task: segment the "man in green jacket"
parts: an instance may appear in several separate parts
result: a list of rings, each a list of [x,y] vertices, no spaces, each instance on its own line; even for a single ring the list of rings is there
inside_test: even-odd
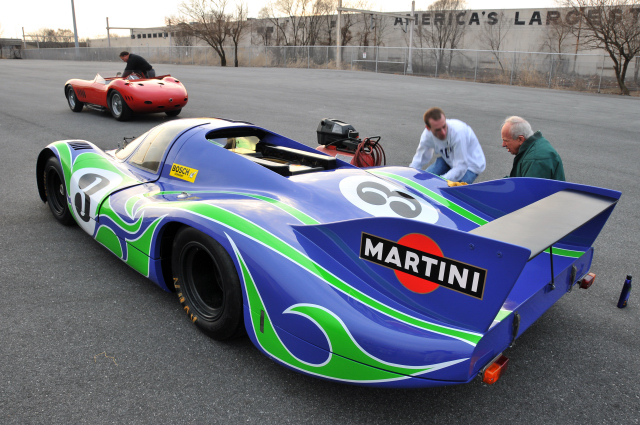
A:
[[[521,117],[513,116],[506,119],[501,129],[502,144],[511,154],[515,156],[512,169],[509,177],[533,177],[565,181],[565,177],[562,160],[557,152],[551,145],[542,135],[540,131],[534,133],[529,123]]]

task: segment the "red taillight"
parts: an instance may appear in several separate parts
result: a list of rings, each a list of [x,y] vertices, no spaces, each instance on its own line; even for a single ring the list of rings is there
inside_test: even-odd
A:
[[[505,355],[501,355],[497,360],[487,367],[483,375],[483,382],[487,384],[493,384],[498,381],[501,376],[506,370],[508,365],[509,360]]]
[[[584,289],[588,289],[594,282],[596,277],[595,273],[588,273],[580,282],[580,288]]]

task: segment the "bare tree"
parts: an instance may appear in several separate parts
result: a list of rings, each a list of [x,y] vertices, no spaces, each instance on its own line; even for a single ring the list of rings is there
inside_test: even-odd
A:
[[[282,44],[281,33],[277,28],[281,25],[286,25],[286,18],[278,18],[272,16],[272,10],[265,6],[260,11],[258,17],[260,21],[260,25],[257,29],[258,34],[262,39],[265,46],[269,46],[273,43],[278,46]]]
[[[316,44],[325,45],[335,45],[335,27],[337,22],[336,11],[338,4],[338,0],[324,0],[323,10],[319,24],[318,40],[317,40]]]
[[[327,14],[322,18],[321,31],[319,35],[321,40],[320,44],[329,45],[333,45],[335,42],[334,34],[337,21],[336,17],[332,14]]]
[[[542,45],[542,50],[546,50],[552,53],[566,53],[566,51],[569,47],[569,41],[572,37],[572,26],[563,21],[561,13],[558,11],[548,11],[546,30],[543,36]]]
[[[333,43],[326,43],[326,30],[328,29],[330,34],[331,27],[331,23],[335,18],[335,13],[337,5],[337,0],[317,0],[314,13],[317,15],[317,19],[312,20],[312,27],[310,32],[313,36],[310,40],[310,45],[320,45],[318,44],[326,45]]]
[[[609,55],[613,62],[614,70],[618,84],[623,95],[629,95],[629,91],[625,84],[625,79],[628,66],[632,59],[640,53],[640,7],[635,0],[562,0],[560,4],[571,9],[579,18],[573,24],[573,29],[581,45],[589,49],[604,49]]]
[[[341,18],[341,27],[339,33],[340,34],[341,46],[346,46],[354,39],[354,35],[352,29],[357,26],[358,23],[362,21],[359,14],[349,13],[342,13]],[[358,42],[359,45],[368,45],[361,42]],[[359,33],[356,35],[359,36]]]
[[[229,34],[231,38],[234,45],[234,66],[238,68],[238,45],[243,35],[248,23],[247,19],[248,11],[247,5],[242,3],[237,3],[235,11],[231,17],[231,21],[229,24]]]
[[[165,17],[165,25],[168,27],[175,46],[190,46],[194,45],[194,38],[192,34],[190,29],[181,22],[180,19],[174,16]]]
[[[496,59],[503,72],[505,70],[500,57],[500,52],[511,29],[512,25],[511,21],[507,18],[503,12],[498,13],[492,12],[487,15],[488,19],[484,24],[479,36],[480,42],[491,51],[493,55]]]
[[[330,9],[327,5],[327,0],[271,0],[263,10],[265,18],[269,20],[274,26],[278,34],[277,38],[283,41],[285,45],[292,46],[302,46],[313,45],[317,43],[323,17],[329,13]]]
[[[221,66],[226,66],[227,59],[224,48],[225,42],[230,34],[230,28],[232,20],[232,15],[226,13],[227,0],[190,0],[190,2],[183,2],[178,6],[179,16],[178,26],[194,37],[201,40],[214,49],[220,58]]]
[[[352,22],[355,22],[355,17],[361,17],[358,20],[361,25],[361,29],[357,31],[356,36],[356,42],[358,46],[365,46],[375,45],[375,41],[374,32],[379,16],[371,14],[359,15],[355,15],[351,14],[347,15],[343,14],[343,16],[349,16]]]
[[[37,37],[39,41],[45,42],[58,43],[70,42],[74,38],[74,34],[71,30],[67,29],[62,29],[54,30],[50,28],[41,28],[33,35]]]
[[[428,46],[437,49],[437,59],[439,63],[439,69],[443,67],[445,58],[448,56],[444,54],[445,49],[449,50],[447,69],[451,67],[454,49],[458,48],[463,38],[467,28],[465,17],[467,12],[465,0],[437,0],[428,7],[430,13],[432,18],[432,24],[429,30],[421,29],[421,35]]]
[[[390,20],[394,19],[383,15],[379,15],[376,19],[374,30],[374,44],[377,46],[384,46],[384,40],[386,39],[390,24]]]
[[[337,21],[336,12],[338,3],[337,0],[323,0],[320,12],[321,17],[318,23],[319,26],[317,34],[317,39],[315,44],[320,45],[335,45],[335,28]]]
[[[359,46],[383,46],[388,34],[390,20],[394,19],[381,14],[365,14],[361,20],[361,29],[356,34],[356,39]]]

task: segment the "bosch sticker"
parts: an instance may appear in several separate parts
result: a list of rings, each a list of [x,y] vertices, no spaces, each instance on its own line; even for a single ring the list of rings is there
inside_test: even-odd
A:
[[[172,166],[170,173],[170,176],[178,178],[189,182],[194,183],[198,172],[198,170],[178,164],[174,163]]]
[[[425,235],[411,234],[400,239],[397,243],[366,233],[362,233],[360,251],[360,258],[394,270],[397,278],[410,291],[418,293],[429,293],[441,286],[479,299],[483,297],[487,271],[483,269],[445,257],[437,244]]]

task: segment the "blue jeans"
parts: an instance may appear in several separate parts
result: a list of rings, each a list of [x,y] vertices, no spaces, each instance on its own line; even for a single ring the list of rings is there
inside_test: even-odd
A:
[[[429,166],[425,171],[441,176],[450,170],[452,168],[439,156],[434,163]],[[467,170],[463,177],[458,181],[463,182],[470,184],[474,182],[479,175]]]

